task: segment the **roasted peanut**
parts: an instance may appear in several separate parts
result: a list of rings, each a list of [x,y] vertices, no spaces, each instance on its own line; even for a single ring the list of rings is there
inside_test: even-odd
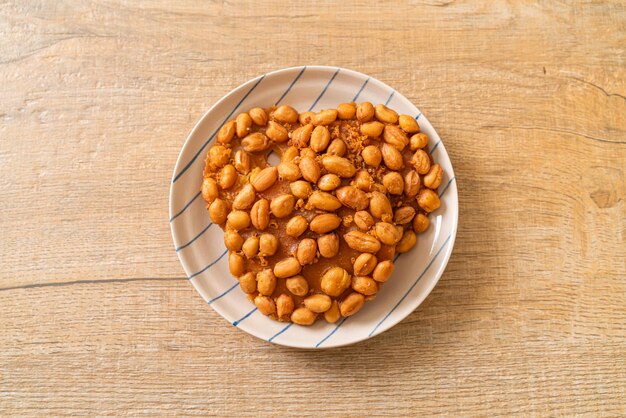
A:
[[[340,312],[342,316],[347,317],[353,315],[359,311],[363,307],[365,300],[364,296],[357,292],[353,292],[348,295],[340,304]]]
[[[299,155],[299,149],[293,146],[289,146],[283,153],[281,157],[281,162],[293,162],[295,158]]]
[[[249,184],[245,184],[239,192],[235,197],[233,201],[233,208],[235,209],[242,210],[249,209],[253,204],[255,200],[255,196],[256,196],[254,187]]]
[[[235,154],[234,161],[234,165],[237,171],[243,174],[249,173],[251,163],[249,154],[242,150],[238,150]]]
[[[417,198],[418,205],[425,211],[428,212],[432,212],[440,207],[440,200],[438,194],[432,190],[424,188],[419,191]]]
[[[314,159],[317,157],[317,153],[313,150],[311,148],[307,147],[300,150],[300,155],[301,159],[304,158],[310,158]]]
[[[322,294],[316,294],[308,297],[303,300],[305,307],[313,312],[318,313],[322,313],[328,310],[332,306],[332,301],[329,296]]]
[[[291,315],[294,310],[294,302],[292,297],[286,294],[281,294],[276,300],[277,315],[280,319],[284,320]]]
[[[378,261],[375,255],[368,253],[361,253],[355,260],[353,266],[353,271],[355,275],[360,276],[365,276],[371,273],[377,265]]]
[[[298,148],[306,147],[309,143],[313,130],[313,124],[306,124],[294,130],[291,135],[292,144]]]
[[[308,157],[304,157],[300,159],[299,167],[302,174],[303,178],[313,183],[317,182],[320,176],[321,172],[319,165],[314,158]]]
[[[404,231],[404,233],[401,240],[397,243],[396,248],[397,253],[403,253],[407,252],[412,249],[415,245],[417,240],[415,232],[411,230]]]
[[[313,324],[317,315],[304,306],[293,311],[291,315],[291,321],[296,324],[301,325],[309,325]]]
[[[276,287],[276,277],[272,271],[272,270],[268,268],[263,270],[258,273],[256,278],[257,282],[257,287],[260,294],[270,296],[274,291]]]
[[[337,234],[331,233],[332,234],[321,235],[317,240],[317,244],[319,252],[322,257],[329,258],[333,257],[338,254],[339,248],[339,238]]]
[[[259,255],[263,257],[268,257],[273,255],[277,252],[279,242],[277,237],[275,235],[267,233],[263,233],[259,238]]]
[[[314,261],[317,251],[317,244],[316,240],[309,238],[305,238],[299,242],[296,252],[296,257],[298,261],[301,265],[305,265],[310,264]]]
[[[337,301],[332,301],[331,307],[325,312],[324,311],[324,316],[325,320],[329,323],[335,323],[341,316],[339,309],[339,307]]]
[[[379,121],[390,124],[394,124],[398,122],[398,113],[382,104],[378,104],[375,108],[375,116]]]
[[[330,296],[336,297],[340,295],[349,287],[351,282],[349,273],[344,269],[340,267],[332,267],[323,274],[320,282],[320,286],[323,292]]]
[[[370,211],[373,217],[386,221],[391,219],[393,214],[390,201],[385,194],[375,191],[372,194],[370,201]]]
[[[240,287],[244,293],[251,294],[257,291],[257,284],[255,276],[253,272],[248,272],[239,277],[239,281]]]
[[[368,234],[355,230],[353,230],[343,235],[344,240],[345,240],[349,247],[360,252],[375,253],[380,249],[381,245],[380,241],[376,238]]]
[[[429,140],[428,136],[426,134],[422,133],[418,133],[410,137],[410,147],[411,151],[415,151],[419,149],[423,148],[428,144]]]
[[[277,170],[280,178],[287,181],[294,181],[301,177],[299,166],[292,162],[282,162],[277,166]]]
[[[216,199],[219,195],[219,190],[216,181],[212,178],[204,178],[201,189],[203,199],[208,203],[210,203]]]
[[[266,190],[270,188],[276,181],[278,177],[278,171],[276,167],[266,167],[257,174],[252,181],[252,184],[256,191],[261,192]]]
[[[322,163],[325,169],[332,173],[337,175],[340,177],[348,178],[354,176],[356,169],[352,163],[347,159],[333,155],[325,155],[322,160]]]
[[[401,151],[409,144],[409,140],[405,132],[401,130],[398,126],[394,125],[386,125],[384,129],[383,139],[387,143],[393,146]]]
[[[281,105],[272,112],[271,115],[275,120],[286,123],[294,124],[298,119],[298,113],[293,107],[286,105]]]
[[[402,128],[406,133],[410,134],[419,132],[420,130],[418,123],[416,119],[408,115],[400,115],[398,120],[400,128]]]
[[[380,149],[376,146],[372,145],[368,145],[362,150],[361,155],[365,163],[373,167],[378,167],[382,160],[382,155]]]
[[[338,111],[335,109],[325,109],[315,114],[315,115],[312,119],[312,123],[317,126],[324,125],[329,125],[337,119]]]
[[[233,165],[227,163],[220,171],[218,175],[219,180],[219,184],[222,189],[227,189],[233,186],[237,179],[237,174],[235,169]]]
[[[404,182],[404,193],[407,197],[412,198],[416,196],[419,191],[421,183],[420,178],[418,174],[415,170],[411,170],[405,175]]]
[[[338,199],[338,198],[329,193],[320,191],[315,191],[309,196],[308,202],[312,207],[320,210],[329,211],[334,211],[340,208],[342,204]]]
[[[218,132],[217,138],[217,142],[222,144],[226,144],[230,143],[236,132],[236,122],[232,120],[226,123],[222,126]]]
[[[394,225],[390,223],[384,222],[378,222],[375,226],[375,232],[377,237],[383,244],[390,245],[395,245],[402,237],[402,233],[398,231]]]
[[[338,114],[338,118],[344,120],[351,119],[355,116],[356,110],[356,105],[353,101],[349,103],[343,103],[339,105],[338,104],[337,110]]]
[[[286,279],[285,283],[288,290],[293,294],[297,296],[304,296],[308,293],[309,289],[308,283],[304,277],[300,275],[294,276]]]
[[[313,218],[309,226],[310,230],[316,233],[323,234],[335,230],[341,223],[341,218],[334,214],[329,213],[317,215]]]
[[[328,146],[330,142],[330,132],[326,126],[316,126],[311,135],[310,142],[310,146],[313,150],[317,152],[321,152],[325,150]]]
[[[324,174],[319,180],[317,184],[318,188],[324,191],[330,191],[334,190],[341,185],[341,179],[337,175],[333,174]]]
[[[357,211],[354,215],[354,221],[357,227],[363,231],[367,231],[375,225],[375,221],[370,213],[366,211]]]
[[[404,206],[395,210],[394,217],[394,223],[398,225],[404,225],[412,221],[414,217],[416,212],[414,208],[410,206]]]
[[[427,153],[423,149],[418,149],[414,154],[411,160],[411,164],[415,167],[415,169],[419,174],[423,175],[428,173],[430,169],[430,159]]]
[[[366,170],[363,169],[358,171],[355,175],[353,180],[351,184],[363,191],[371,191],[375,183],[372,177]]]
[[[437,189],[441,183],[443,175],[443,170],[439,164],[435,164],[431,166],[431,167],[428,173],[424,177],[423,182],[425,186],[431,189]]]
[[[289,257],[282,260],[275,264],[273,272],[275,276],[279,278],[287,278],[298,274],[301,270],[301,265],[295,257]]]
[[[389,169],[394,170],[400,170],[403,166],[403,159],[402,155],[398,149],[392,145],[385,143],[381,145],[381,152],[383,160],[385,164]]]
[[[395,269],[395,266],[392,260],[386,260],[378,263],[372,274],[373,279],[379,282],[386,282],[393,273]]]
[[[308,221],[302,216],[298,215],[291,218],[286,225],[286,229],[285,227],[286,234],[292,237],[298,237],[305,232],[308,227]]]
[[[382,181],[384,186],[389,193],[399,195],[403,193],[404,187],[404,182],[401,174],[397,172],[389,172],[385,174]]]
[[[252,236],[247,238],[243,244],[242,249],[245,256],[249,259],[256,257],[258,255],[259,247],[259,242],[260,240],[258,236]]]
[[[369,204],[369,200],[365,192],[353,186],[345,186],[338,189],[336,193],[337,198],[340,203],[357,211],[359,211],[367,208]]]
[[[211,203],[209,207],[209,215],[213,223],[221,225],[225,222],[228,214],[229,209],[228,206],[224,200],[218,198]]]
[[[368,122],[368,121],[372,120],[375,114],[375,109],[371,102],[363,102],[357,106],[356,115],[357,119],[362,123]]]
[[[215,145],[210,148],[208,158],[211,165],[215,167],[220,168],[224,166],[228,163],[230,158],[231,150],[223,146],[219,145]]]
[[[308,112],[304,112],[299,115],[299,122],[301,125],[305,125],[311,123],[315,114],[315,112],[307,111]]]
[[[255,202],[251,210],[250,215],[251,221],[254,227],[259,230],[264,230],[268,226],[269,222],[269,202],[265,199],[261,199]]]
[[[224,233],[224,243],[226,247],[229,251],[237,251],[241,250],[244,242],[243,238],[237,231],[233,230],[226,230]]]
[[[253,122],[251,116],[245,112],[238,115],[236,119],[236,133],[239,138],[244,138],[248,133],[251,127]]]
[[[278,123],[269,120],[265,134],[271,139],[276,142],[281,143],[287,141],[289,137],[287,129]]]
[[[274,301],[268,296],[262,295],[257,295],[254,300],[255,305],[262,314],[267,316],[276,313],[276,305]]]
[[[290,215],[293,211],[295,204],[295,197],[290,194],[283,194],[271,200],[270,206],[270,210],[275,217],[279,218],[283,218]]]
[[[249,114],[252,120],[256,125],[261,126],[265,126],[267,123],[269,118],[265,110],[259,107],[254,107],[256,108],[250,109]]]
[[[248,213],[244,211],[239,210],[235,210],[230,212],[227,216],[227,220],[226,227],[228,229],[233,229],[238,231],[247,228],[250,224],[251,221]]]
[[[231,274],[235,277],[239,277],[245,273],[245,265],[243,256],[233,252],[229,252],[229,270]]]
[[[306,199],[312,192],[312,188],[309,183],[305,181],[300,180],[294,182],[290,184],[290,190],[292,194],[298,198],[302,199]]]
[[[351,286],[353,290],[361,294],[368,296],[375,295],[378,291],[378,285],[376,281],[369,277],[363,276],[356,276],[352,278]]]
[[[333,140],[330,144],[327,149],[327,153],[331,155],[335,155],[339,157],[342,157],[347,151],[347,146],[344,141],[338,138]]]
[[[270,144],[268,137],[262,133],[257,132],[246,135],[241,141],[241,145],[243,149],[247,152],[256,152],[263,151],[269,148]]]
[[[430,222],[427,216],[421,213],[419,213],[414,217],[413,222],[413,228],[414,232],[419,233],[426,231],[428,229]]]
[[[383,123],[376,121],[364,123],[360,126],[360,132],[365,135],[369,136],[371,138],[378,138],[382,133],[385,126]]]

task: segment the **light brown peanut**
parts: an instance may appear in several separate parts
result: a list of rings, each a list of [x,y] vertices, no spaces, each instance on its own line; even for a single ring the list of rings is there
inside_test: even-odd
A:
[[[335,155],[339,157],[342,157],[347,151],[347,146],[344,141],[338,138],[333,140],[330,144],[327,149],[327,153],[331,155]]]
[[[312,192],[312,187],[308,182],[301,180],[294,182],[290,184],[290,190],[292,194],[298,198],[302,199],[306,199]]]
[[[379,240],[371,235],[362,232],[357,230],[353,230],[343,235],[344,240],[345,240],[349,247],[360,252],[375,253],[381,248],[381,244]]]
[[[218,175],[220,187],[225,190],[233,186],[238,178],[236,171],[233,165],[227,163],[220,171]]]
[[[363,307],[365,300],[364,296],[357,292],[353,292],[348,295],[340,304],[340,312],[342,316],[347,317],[353,315],[359,311]]]
[[[334,214],[329,213],[325,214],[321,214],[314,217],[310,223],[309,228],[312,231],[316,233],[323,234],[335,230],[341,223],[341,218]]]
[[[412,221],[416,213],[415,209],[411,206],[403,206],[395,210],[394,217],[394,223],[398,225],[403,225],[407,224]]]
[[[217,183],[213,178],[204,178],[201,189],[203,199],[208,203],[213,202],[219,195],[219,191]]]
[[[299,115],[299,121],[301,125],[305,125],[311,123],[315,114],[315,112],[309,111],[305,112],[304,112]]]
[[[361,155],[365,163],[373,167],[378,167],[382,160],[382,155],[380,149],[376,146],[372,145],[368,145],[362,150]]]
[[[419,233],[426,231],[428,229],[430,222],[427,216],[421,213],[419,213],[414,217],[413,222],[413,228],[414,232]]]
[[[349,287],[351,282],[349,273],[344,269],[340,267],[332,267],[323,274],[320,282],[320,286],[323,292],[330,296],[336,297],[340,295]]]
[[[273,121],[269,121],[267,125],[266,131],[265,133],[269,138],[278,143],[286,142],[289,138],[287,129],[278,123]]]
[[[289,257],[278,262],[274,267],[273,271],[275,276],[279,278],[287,278],[298,274],[301,270],[301,265],[295,257]]]
[[[398,122],[398,113],[393,110],[382,104],[378,104],[375,108],[375,116],[379,121],[390,124],[394,124]]]
[[[267,233],[263,233],[259,238],[259,255],[263,257],[268,257],[273,255],[277,252],[279,242],[277,237],[275,235]]]
[[[420,178],[418,174],[415,170],[411,170],[405,175],[404,182],[404,193],[407,197],[412,198],[416,196],[419,191],[421,183]]]
[[[296,147],[292,146],[290,146],[285,150],[284,150],[281,156],[281,162],[294,162],[294,159],[299,155],[299,151]]]
[[[369,200],[365,192],[353,186],[345,186],[338,189],[336,192],[336,195],[339,203],[358,211],[363,210],[367,208],[369,204]]]
[[[272,314],[276,313],[276,305],[274,301],[268,296],[262,295],[257,295],[254,300],[255,305],[262,314],[268,316]]]
[[[227,203],[223,200],[218,198],[211,203],[209,207],[209,214],[211,221],[215,224],[222,225],[226,220],[228,213],[229,209]]]
[[[392,145],[385,143],[381,147],[381,152],[383,160],[385,164],[389,169],[394,170],[400,170],[404,164],[402,155],[398,149]]]
[[[395,245],[402,237],[402,233],[398,231],[394,225],[390,223],[384,222],[378,222],[375,226],[375,232],[377,237],[383,244],[390,245]]]
[[[352,163],[347,159],[333,155],[325,155],[322,160],[322,163],[325,169],[332,173],[337,175],[340,177],[348,178],[354,176],[356,169]]]
[[[220,129],[217,136],[217,141],[222,144],[226,144],[230,143],[234,136],[236,132],[236,122],[232,120],[223,125]]]
[[[370,211],[374,218],[382,219],[384,221],[391,219],[393,215],[390,201],[386,196],[386,195],[380,192],[374,191],[371,196],[370,203]]]
[[[237,251],[241,250],[244,242],[243,238],[237,231],[233,230],[225,230],[224,233],[224,243],[226,247],[229,251]]]
[[[313,312],[318,313],[322,313],[328,310],[332,306],[332,301],[329,296],[322,294],[316,294],[308,297],[303,300],[305,307]]]
[[[378,261],[375,255],[368,253],[361,253],[355,260],[353,266],[353,271],[355,275],[360,276],[365,276],[371,273],[377,265]]]
[[[393,273],[395,269],[395,266],[392,260],[386,260],[378,263],[372,274],[373,279],[379,282],[386,282]]]
[[[409,251],[415,246],[417,238],[415,232],[411,230],[408,230],[404,232],[401,240],[397,243],[396,248],[397,253],[404,253]]]
[[[290,317],[294,310],[294,302],[292,297],[288,295],[283,293],[276,298],[277,317],[282,320],[286,320],[286,318]]]
[[[312,119],[312,123],[317,126],[324,125],[328,125],[335,121],[337,118],[338,113],[336,109],[325,109],[315,114],[315,115]]]
[[[256,125],[261,126],[265,126],[267,123],[269,118],[265,110],[259,107],[254,107],[256,108],[250,109],[249,114],[252,120]]]
[[[259,193],[268,189],[275,183],[278,178],[278,171],[276,167],[266,167],[257,174],[252,181],[252,185]]]
[[[253,122],[249,114],[244,112],[238,115],[236,119],[236,133],[239,138],[244,138],[249,132]]]
[[[386,143],[392,145],[396,148],[401,151],[409,144],[409,140],[405,132],[395,125],[386,125],[384,131],[383,137]]]
[[[314,159],[317,157],[317,153],[313,150],[311,148],[307,147],[308,148],[302,148],[300,151],[300,155],[301,159],[304,158],[310,158]]]
[[[356,105],[353,101],[349,103],[343,103],[339,105],[338,104],[337,110],[338,114],[338,118],[344,120],[352,119],[355,116],[356,112]]]
[[[271,115],[274,119],[281,122],[293,124],[298,121],[298,113],[293,107],[286,105],[281,105],[272,112]]]
[[[208,158],[211,165],[217,168],[220,168],[224,166],[228,163],[230,158],[231,150],[223,146],[219,145],[215,145],[210,148]]]
[[[251,163],[249,154],[242,150],[238,150],[235,154],[234,161],[234,165],[237,171],[243,174],[249,173]]]
[[[299,167],[303,178],[313,183],[317,182],[320,176],[321,172],[319,165],[314,158],[310,157],[304,157],[300,159]]]
[[[329,193],[321,191],[315,191],[309,196],[308,202],[312,207],[320,210],[329,211],[334,211],[340,208],[342,204],[338,199],[338,198]]]
[[[245,265],[243,256],[233,252],[229,252],[229,270],[231,274],[235,277],[239,277],[245,273]]]
[[[411,134],[416,133],[420,131],[419,125],[416,119],[411,116],[403,114],[399,116],[398,122],[401,129],[405,131],[406,133]]]
[[[243,149],[247,152],[259,152],[268,149],[270,145],[269,139],[265,134],[258,132],[248,134],[248,135],[241,140],[241,145]]]
[[[367,231],[372,228],[376,224],[372,216],[369,212],[365,211],[357,211],[354,215],[354,221],[357,227],[363,231]]]
[[[298,148],[302,148],[306,147],[309,143],[313,130],[313,124],[306,124],[294,130],[291,135],[292,144]]]
[[[291,218],[286,225],[285,230],[287,235],[296,238],[304,233],[308,227],[308,221],[302,215],[298,215]]]
[[[275,289],[277,280],[272,270],[268,268],[263,270],[258,273],[256,277],[257,283],[257,288],[260,294],[264,295],[271,296]]]
[[[255,200],[256,194],[254,187],[250,184],[245,184],[239,192],[235,197],[233,201],[233,208],[238,210],[242,210],[249,209],[253,204]]]
[[[299,263],[303,265],[311,264],[315,259],[317,251],[317,243],[315,239],[309,238],[305,238],[299,242],[296,252],[296,257]]]
[[[418,133],[410,137],[410,147],[411,151],[415,151],[418,149],[424,148],[428,143],[429,139],[427,135],[423,133]]]
[[[290,215],[293,212],[295,204],[295,197],[290,194],[283,194],[271,200],[270,206],[270,210],[275,217],[279,218],[283,218]]]
[[[356,115],[359,122],[364,123],[369,121],[373,119],[375,114],[375,109],[371,102],[363,102],[357,106]]]
[[[297,296],[305,296],[309,292],[309,287],[308,283],[304,277],[300,275],[294,276],[286,279],[285,283],[288,290],[293,294]]]
[[[327,258],[331,258],[338,254],[339,248],[339,238],[337,234],[331,233],[332,234],[321,235],[317,240],[317,245],[321,256]]]
[[[310,325],[314,323],[317,315],[305,307],[295,309],[291,315],[291,321],[296,324],[301,325]]]
[[[293,162],[281,162],[277,167],[277,169],[279,176],[282,180],[290,181],[291,182],[299,179],[301,175],[299,167]]]
[[[269,202],[265,199],[261,199],[255,202],[251,210],[250,215],[251,221],[254,227],[259,230],[264,230],[268,226],[270,218],[269,213]]]
[[[341,179],[337,175],[333,174],[325,174],[319,179],[317,184],[318,188],[324,191],[330,191],[334,190],[341,185]]]
[[[372,177],[366,170],[363,169],[358,171],[355,175],[353,180],[351,184],[363,191],[371,191],[375,183]]]
[[[258,236],[251,236],[245,240],[242,247],[242,251],[247,258],[250,259],[256,257],[258,254],[259,248],[259,244],[260,240]]]
[[[428,212],[432,212],[436,210],[440,207],[440,201],[439,197],[436,192],[430,189],[422,188],[418,194],[417,199],[418,204],[424,211]]]
[[[361,294],[368,296],[375,295],[378,291],[378,285],[376,281],[369,277],[363,276],[356,276],[352,278],[351,286],[353,290]]]
[[[397,172],[389,172],[384,175],[382,182],[387,191],[391,194],[399,195],[403,193],[404,187],[404,181],[401,174]]]
[[[360,132],[365,135],[369,136],[371,138],[378,138],[382,133],[386,126],[382,123],[377,121],[370,121],[372,122],[363,123],[360,127]]]
[[[311,135],[310,142],[310,148],[319,153],[325,150],[328,146],[330,142],[330,138],[331,138],[329,130],[326,126],[316,126]]]
[[[233,229],[238,231],[247,228],[250,224],[251,220],[249,215],[247,212],[239,210],[235,210],[230,212],[227,216],[227,220],[226,227],[228,229]]]
[[[431,167],[428,173],[424,177],[423,182],[425,186],[431,189],[437,189],[441,183],[443,175],[443,170],[439,164],[435,164],[431,166]]]
[[[325,313],[324,311],[324,316],[325,320],[329,323],[336,323],[341,316],[339,309],[339,306],[336,300],[333,300],[331,306]]]
[[[257,284],[255,276],[253,272],[248,272],[239,277],[239,281],[240,287],[244,293],[249,294],[255,293],[257,289]]]
[[[428,173],[430,169],[430,159],[427,153],[423,149],[418,149],[414,154],[411,160],[411,164],[415,167],[415,169],[419,174],[423,175]]]

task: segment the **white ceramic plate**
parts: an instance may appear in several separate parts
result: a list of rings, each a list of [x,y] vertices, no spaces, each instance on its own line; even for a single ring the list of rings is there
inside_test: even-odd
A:
[[[431,125],[418,109],[401,94],[374,78],[348,69],[322,66],[307,66],[283,69],[260,76],[241,85],[223,97],[202,117],[186,139],[175,166],[170,192],[170,225],[177,254],[190,281],[207,303],[233,325],[259,338],[281,345],[304,348],[322,348],[348,345],[377,335],[392,327],[412,312],[429,294],[442,274],[452,251],[458,224],[458,198],[453,169],[444,145]],[[220,126],[241,112],[256,106],[267,107],[274,104],[289,104],[301,112],[336,107],[340,102],[361,102],[384,103],[400,113],[415,116],[421,128],[430,138],[430,150],[434,158],[444,168],[444,176],[439,191],[442,202],[441,207],[430,216],[431,225],[427,232],[418,236],[418,243],[413,250],[397,259],[395,272],[373,301],[368,302],[357,315],[330,325],[322,320],[309,327],[280,323],[261,315],[240,289],[237,280],[229,274],[222,229],[212,225],[203,200],[199,193],[206,154]]]

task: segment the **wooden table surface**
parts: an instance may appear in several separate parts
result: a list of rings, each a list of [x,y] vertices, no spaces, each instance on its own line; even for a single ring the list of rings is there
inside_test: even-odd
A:
[[[423,0],[407,2],[321,2],[309,3],[92,0],[0,1],[0,190],[2,194],[0,260],[0,415],[49,415],[196,414],[257,416],[462,415],[626,415],[626,4],[622,2],[560,2]],[[420,107],[442,137],[454,165],[460,196],[460,225],[451,261],[434,291],[411,316],[383,335],[350,347],[324,351],[304,351],[267,344],[235,328],[208,307],[186,279],[173,248],[168,221],[168,194],[174,164],[184,139],[198,118],[221,96],[248,79],[272,70],[302,64],[337,65],[367,73],[393,86]]]

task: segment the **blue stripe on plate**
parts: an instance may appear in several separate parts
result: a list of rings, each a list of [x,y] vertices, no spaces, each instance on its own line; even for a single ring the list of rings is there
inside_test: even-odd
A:
[[[454,177],[450,179],[442,191],[439,195],[440,199],[442,197],[449,187],[451,183],[455,180],[455,177]]]
[[[208,304],[209,305],[218,300],[226,295],[234,289],[240,284],[237,282],[230,288],[223,292],[223,293],[207,302]]]
[[[434,145],[432,150],[430,150],[430,154],[432,155],[437,148],[441,143],[442,141],[440,140]]]
[[[206,232],[206,231],[214,224],[210,222],[204,229],[188,242],[185,244],[177,248],[176,247],[176,252],[178,252],[183,249],[189,246],[190,245]]]
[[[421,111],[415,118],[417,121],[419,119],[422,114]]]
[[[369,334],[368,336],[372,336],[372,335],[380,326],[398,307],[405,299],[414,288],[424,275],[429,269],[442,251],[450,240],[451,233],[444,242],[440,248],[431,260],[424,270],[418,277],[408,290],[390,311],[374,328]]]
[[[370,79],[370,77],[368,77],[360,88],[359,90],[352,100],[354,102],[355,102],[362,92],[368,83]]]
[[[395,89],[388,98],[385,103],[385,105],[386,107],[391,100],[395,93]]]
[[[348,318],[349,317],[344,317],[329,334],[316,344],[316,347],[318,347],[331,337],[341,326]]]
[[[231,111],[221,124],[203,145],[194,156],[188,164],[184,166],[182,170],[176,175],[172,181],[174,183],[185,173],[203,151],[206,146],[211,142],[214,137],[219,131],[223,125],[227,122],[232,115],[239,107],[243,102],[256,88],[266,75],[265,74],[259,78],[259,79],[252,87],[243,97]]]
[[[170,223],[185,211],[201,194],[201,192],[198,192],[180,211],[171,217],[169,221]]]
[[[281,330],[268,339],[268,342],[271,342],[277,337],[289,329],[293,324],[294,323],[290,323],[287,325]]]
[[[188,278],[191,279],[196,276],[203,273],[204,272],[215,264],[219,261],[227,254],[228,250],[225,250],[217,259],[210,263],[205,267],[199,271],[189,276]]]
[[[334,73],[332,77],[324,88],[320,94],[310,107],[308,111],[311,111],[322,97],[324,95],[328,88],[334,80],[337,75],[340,71],[340,68],[337,68],[336,72]]]
[[[304,66],[300,72],[292,82],[287,89],[278,100],[274,105],[278,105],[284,98],[300,78],[305,71],[307,67],[308,66]]]
[[[233,326],[237,326],[238,325],[247,318],[255,312],[258,308],[254,307],[256,308],[253,309],[238,320],[234,322],[233,321]]]

